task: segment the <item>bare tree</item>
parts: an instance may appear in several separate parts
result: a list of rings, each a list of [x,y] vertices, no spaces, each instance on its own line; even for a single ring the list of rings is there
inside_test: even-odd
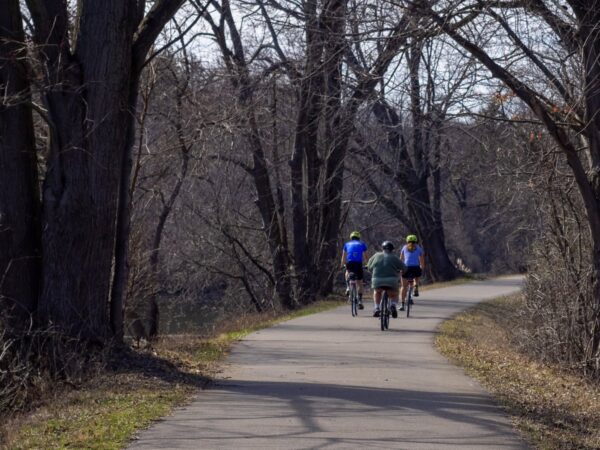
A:
[[[212,12],[205,14],[220,49],[233,86],[239,90],[239,103],[243,108],[248,141],[253,157],[253,164],[246,167],[254,178],[259,210],[263,220],[266,237],[272,249],[275,278],[280,287],[278,293],[288,306],[294,305],[291,295],[291,279],[295,280],[295,297],[300,304],[313,301],[318,294],[330,292],[336,265],[340,231],[344,165],[349,139],[354,130],[354,122],[358,109],[371,96],[393,60],[402,49],[408,35],[408,17],[379,37],[379,50],[362,75],[349,84],[343,70],[347,43],[347,6],[345,2],[333,0],[324,2],[308,1],[302,8],[270,2],[256,2],[271,41],[258,47],[250,57],[231,11],[230,2],[211,3],[219,19],[212,18]],[[256,105],[256,91],[263,77],[276,72],[283,73],[296,94],[297,112],[289,174],[291,220],[287,231],[286,206],[279,195],[281,187],[275,186],[265,158],[267,154]],[[281,44],[281,35],[275,28],[274,17],[286,17],[304,36],[301,60],[288,56],[294,52]],[[251,63],[258,60],[266,63],[260,72],[252,73]]]
[[[445,280],[455,278],[458,272],[449,258],[446,248],[442,216],[440,155],[443,138],[443,128],[448,120],[449,109],[464,99],[464,87],[470,80],[473,65],[466,59],[454,69],[448,69],[447,87],[439,86],[444,79],[441,73],[436,73],[437,59],[441,57],[438,49],[444,47],[443,42],[437,42],[434,48],[434,39],[425,35],[412,37],[405,56],[406,68],[397,70],[396,79],[402,77],[398,87],[391,86],[386,92],[382,89],[380,97],[372,106],[372,113],[385,137],[383,141],[374,137],[379,132],[363,127],[364,135],[357,138],[354,144],[354,154],[383,175],[381,182],[377,184],[375,174],[363,170],[369,189],[373,191],[390,214],[399,220],[405,230],[417,233],[426,247],[429,261],[427,268],[428,274],[432,280]],[[382,183],[394,186],[389,193],[381,187]],[[356,66],[360,67],[360,58],[353,56]],[[395,194],[399,190],[402,196]],[[394,102],[394,97],[401,97]]]
[[[420,11],[458,44],[475,57],[498,80],[510,89],[519,100],[526,104],[565,157],[576,183],[586,211],[587,222],[592,236],[593,292],[591,300],[593,315],[586,352],[588,363],[596,367],[600,350],[600,102],[600,66],[597,61],[600,54],[600,12],[596,1],[569,1],[557,11],[552,2],[536,0],[531,2],[505,4],[493,2],[461,3],[460,8],[449,4],[419,2]],[[497,33],[504,33],[510,50],[508,58],[500,58],[485,46],[485,40],[477,42],[474,26],[482,29],[493,26]],[[541,53],[549,39],[541,40],[514,26],[526,17],[542,27],[541,33],[552,36],[554,56]],[[528,77],[521,64],[515,63],[517,57],[527,62],[529,71],[534,71],[534,77]],[[557,61],[554,55],[563,58]]]
[[[197,148],[203,128],[201,110],[194,104],[195,92],[203,87],[194,77],[194,72],[200,72],[200,67],[193,62],[184,46],[181,50],[181,57],[179,61],[172,55],[162,59],[162,72],[164,72],[161,89],[161,97],[166,95],[172,99],[173,105],[168,105],[163,102],[157,106],[160,116],[165,119],[168,125],[164,131],[170,137],[163,142],[168,148],[167,153],[176,155],[176,159],[168,158],[164,169],[160,171],[161,181],[153,176],[149,181],[153,186],[143,186],[159,200],[157,220],[150,238],[149,259],[149,269],[156,284],[160,284],[161,277],[159,264],[164,233],[167,222],[172,214],[191,169],[190,164],[201,164],[201,156]],[[151,339],[159,334],[159,309],[156,296],[152,294],[149,298],[148,333]],[[178,164],[178,170],[174,170],[170,164]],[[145,260],[137,262],[145,264]]]
[[[128,214],[126,210],[118,214],[119,194],[128,191],[129,160],[134,122],[129,108],[136,103],[138,80],[147,54],[161,29],[180,7],[184,0],[165,0],[154,2],[147,12],[146,1],[78,2],[76,11],[70,11],[68,3],[61,0],[27,0],[26,5],[32,21],[35,48],[30,55],[43,74],[40,95],[43,100],[41,111],[47,122],[50,138],[42,193],[43,209],[41,227],[37,227],[37,216],[32,208],[23,218],[28,226],[18,225],[22,229],[37,231],[27,239],[35,247],[37,233],[41,234],[41,277],[36,281],[22,277],[21,282],[41,286],[37,310],[40,319],[60,326],[71,334],[102,341],[111,335],[122,337],[122,295],[118,293],[123,280],[122,273],[124,248],[121,244],[127,239],[128,229],[122,218]],[[2,48],[15,56],[9,46],[24,48],[24,35],[19,31],[21,4],[10,1],[7,19],[12,28],[11,44]],[[17,176],[35,186],[34,164],[21,165],[19,175],[12,175],[13,167],[1,166],[0,178],[5,181]],[[23,191],[29,198],[12,197],[7,209],[17,211],[16,203],[37,205],[37,190],[31,188]],[[24,117],[20,124],[11,126],[10,136],[25,136],[31,143],[33,138],[29,120]],[[116,262],[114,289],[111,311],[112,331],[108,327],[112,265]],[[22,70],[25,66],[22,59],[11,57],[5,71]],[[17,91],[27,96],[29,76],[21,76]],[[18,290],[26,294],[31,288],[21,285]],[[122,195],[120,205],[128,205]],[[32,155],[28,150],[21,155]],[[25,304],[34,305],[32,299]],[[8,138],[3,132],[2,141]]]

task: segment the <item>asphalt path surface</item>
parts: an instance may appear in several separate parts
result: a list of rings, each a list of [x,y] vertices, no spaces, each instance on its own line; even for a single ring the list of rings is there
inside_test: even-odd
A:
[[[234,346],[220,379],[210,388],[199,393],[194,401],[140,434],[130,449],[486,449],[524,449],[528,447],[516,432],[504,412],[480,386],[435,351],[433,344],[436,328],[442,321],[480,301],[512,293],[518,290],[522,281],[518,276],[421,291],[409,318],[391,319],[389,331],[380,331],[378,319],[371,317],[371,304],[354,319],[348,306],[315,315],[298,318],[252,334]]]

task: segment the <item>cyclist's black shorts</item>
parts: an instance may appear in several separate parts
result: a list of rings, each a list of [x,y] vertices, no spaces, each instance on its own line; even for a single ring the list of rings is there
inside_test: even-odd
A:
[[[357,279],[359,280],[363,280],[363,268],[362,263],[358,262],[347,262],[346,264],[346,268],[349,273],[351,272],[356,274]]]
[[[391,286],[380,286],[375,289],[379,289],[383,291],[398,291],[398,286],[395,287]]]
[[[422,276],[422,269],[418,266],[408,266],[403,272],[402,274],[402,278],[407,279],[414,279]]]

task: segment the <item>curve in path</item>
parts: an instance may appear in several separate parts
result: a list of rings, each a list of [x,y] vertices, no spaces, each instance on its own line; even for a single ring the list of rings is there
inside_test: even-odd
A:
[[[507,277],[421,292],[410,318],[401,317],[390,322],[390,331],[380,332],[378,320],[370,317],[370,308],[365,309],[358,318],[351,317],[349,306],[293,320],[253,334],[234,346],[221,379],[211,388],[200,393],[193,402],[141,434],[131,449],[377,449],[523,449],[528,447],[515,432],[503,411],[478,384],[436,352],[433,347],[434,331],[441,321],[482,300],[517,292],[522,282],[521,277]]]

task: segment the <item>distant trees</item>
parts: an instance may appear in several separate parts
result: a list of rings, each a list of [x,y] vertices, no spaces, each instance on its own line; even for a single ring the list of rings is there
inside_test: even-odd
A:
[[[404,18],[387,33],[375,28],[365,32],[376,36],[378,49],[360,77],[350,79],[344,76],[348,7],[344,1],[309,1],[302,7],[259,1],[255,3],[270,43],[248,49],[248,41],[255,36],[244,37],[233,15],[229,1],[211,2],[209,10],[203,13],[221,53],[231,86],[237,91],[237,101],[242,114],[240,120],[251,163],[239,164],[252,178],[257,196],[256,204],[262,219],[265,238],[270,248],[275,288],[281,303],[289,308],[313,301],[319,293],[329,293],[338,256],[345,155],[358,109],[372,96],[379,82],[406,42],[410,27],[408,19]],[[295,102],[296,115],[291,148],[269,148],[259,110],[260,101],[256,96],[267,78],[280,73],[296,97],[285,97]],[[268,153],[289,154],[288,180],[283,181],[269,170]],[[293,24],[303,41],[293,43],[290,50],[280,43],[283,37],[276,31],[275,21]],[[289,203],[282,195],[289,188]]]
[[[163,243],[167,226],[180,203],[190,177],[201,175],[204,165],[203,136],[208,126],[200,94],[210,81],[205,79],[205,71],[194,56],[189,54],[185,42],[153,59],[142,78],[138,122],[137,144],[134,150],[133,176],[131,184],[131,211],[133,224],[131,240],[133,247],[128,263],[133,267],[134,274],[129,277],[128,310],[145,310],[149,337],[155,338],[159,332],[159,310],[157,299],[165,283],[164,270],[165,264],[161,264],[165,252]]]
[[[542,232],[541,220],[536,206],[537,192],[532,188],[531,177],[538,172],[536,157],[528,155],[524,147],[529,144],[531,127],[510,123],[503,114],[493,95],[488,105],[479,111],[479,118],[446,124],[444,149],[441,162],[444,197],[444,223],[453,258],[460,259],[463,265],[474,272],[524,272],[527,267],[529,251],[532,243]]]
[[[447,116],[450,109],[463,99],[474,71],[471,62],[465,57],[457,67],[440,69],[440,59],[449,58],[443,42],[421,35],[414,35],[409,41],[401,63],[404,67],[398,69],[394,80],[401,78],[403,82],[397,87],[391,87],[386,91],[382,88],[378,98],[371,107],[372,115],[377,123],[375,127],[364,126],[355,140],[353,155],[361,157],[356,174],[365,178],[368,189],[374,193],[387,211],[398,220],[403,229],[419,235],[427,250],[427,274],[433,280],[447,280],[455,278],[458,272],[448,255],[442,216],[442,162],[441,155],[445,141],[444,127],[449,121]],[[376,172],[382,175],[381,183],[377,181]],[[359,66],[359,58],[354,56],[355,65]]]

